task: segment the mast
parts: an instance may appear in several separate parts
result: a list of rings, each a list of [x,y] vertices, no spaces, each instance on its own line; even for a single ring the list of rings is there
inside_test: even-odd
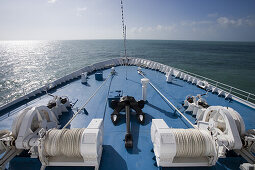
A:
[[[127,57],[127,53],[126,50],[127,52],[126,47],[126,26],[124,20],[124,12],[123,5],[123,1],[121,0],[121,5],[122,19],[122,30],[123,36],[124,50],[124,54],[126,62],[125,61],[126,68],[127,66],[128,61]],[[126,69],[126,81],[127,79],[127,67]]]

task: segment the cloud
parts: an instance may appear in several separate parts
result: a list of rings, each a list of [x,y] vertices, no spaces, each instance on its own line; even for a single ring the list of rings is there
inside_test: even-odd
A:
[[[145,29],[143,27],[139,27],[138,30],[138,32],[141,32]]]
[[[129,30],[133,33],[137,33],[148,32],[154,32],[169,31],[175,31],[176,25],[174,24],[165,26],[163,25],[158,24],[160,25],[145,27],[133,27]]]
[[[48,3],[54,3],[58,0],[48,0]]]
[[[148,28],[140,27],[132,27],[131,30],[132,33],[138,33],[136,32],[140,33],[144,31],[146,31],[146,28],[148,31]]]
[[[177,25],[173,24],[171,25],[170,25],[166,27],[165,26],[165,30],[170,31],[176,31],[176,26]]]
[[[157,25],[156,28],[156,30],[161,31],[163,27],[161,26],[163,25]]]
[[[217,23],[222,26],[248,26],[255,26],[255,18],[250,17],[248,16],[249,17],[234,19],[226,17],[220,17],[217,19]]]
[[[231,25],[236,26],[241,26],[243,23],[243,19],[230,19],[226,17],[220,17],[217,19],[217,23],[223,26],[227,26]]]
[[[86,10],[87,12],[87,8],[85,7],[81,8],[77,8],[76,11],[76,15],[80,17],[81,16],[83,15]]]
[[[229,19],[226,17],[221,17],[217,19],[217,22],[222,25],[228,24],[229,23]]]
[[[153,31],[153,27],[147,27],[147,31]]]
[[[222,37],[228,37],[225,39],[234,40],[235,35],[233,34],[238,33],[236,36],[238,40],[238,35],[246,36],[244,30],[251,29],[255,26],[255,16],[249,16],[241,18],[234,18],[221,16],[219,17],[208,19],[203,20],[199,20],[181,21],[167,25],[161,24],[144,26],[142,25],[138,27],[133,27],[129,30],[131,38],[152,39],[198,39],[203,40],[210,39],[215,40],[222,39]]]
[[[206,25],[214,23],[212,22],[214,21],[203,20],[201,21],[184,21],[180,22],[180,25],[183,26],[191,26]]]
[[[253,17],[248,16],[248,17],[242,19],[243,23],[244,23],[249,26],[255,26],[255,18]]]
[[[129,30],[133,33],[135,33],[137,29],[137,27],[133,27]]]

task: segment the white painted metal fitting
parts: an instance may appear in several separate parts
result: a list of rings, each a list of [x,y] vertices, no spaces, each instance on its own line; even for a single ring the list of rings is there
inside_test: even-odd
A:
[[[112,67],[111,70],[111,74],[114,74],[115,72],[115,67]]]
[[[147,84],[149,83],[149,79],[145,78],[143,78],[141,79],[142,87],[142,98],[145,102],[146,101],[147,93]]]
[[[170,71],[166,73],[166,81],[169,83],[173,82],[172,81],[172,75],[173,73],[172,68]]]
[[[81,74],[81,83],[87,83],[87,72],[85,72]]]

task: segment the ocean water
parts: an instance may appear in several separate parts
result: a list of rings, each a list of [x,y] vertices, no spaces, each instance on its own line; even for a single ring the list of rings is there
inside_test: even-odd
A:
[[[83,67],[100,61],[117,57],[123,56],[123,45],[122,40],[68,40],[66,41],[0,41],[0,105],[7,103],[47,83]],[[199,41],[174,41],[152,40],[127,40],[127,52],[128,56],[144,58],[156,61],[178,68],[198,74],[230,85],[255,94],[255,42],[221,42]]]

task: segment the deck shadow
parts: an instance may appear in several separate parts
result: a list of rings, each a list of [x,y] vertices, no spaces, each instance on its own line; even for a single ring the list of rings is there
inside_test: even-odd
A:
[[[63,114],[59,117],[59,124],[62,126],[59,128],[62,128],[72,117],[74,113],[73,110],[69,110],[68,112],[61,113]],[[66,127],[69,128],[70,128],[70,124]]]
[[[131,111],[130,120],[130,129],[133,139],[133,148],[131,148],[127,149],[127,152],[131,154],[139,154],[141,151],[142,150],[138,148],[138,142],[139,138],[140,126],[145,126],[149,124],[152,120],[154,117],[146,113],[144,113],[145,115],[145,120],[144,124],[142,124],[138,123],[136,116],[136,111],[135,113],[132,109]],[[124,114],[120,114],[120,119],[116,126],[118,126],[122,124],[126,124],[126,115]],[[126,127],[125,129],[125,135],[126,133]],[[123,135],[123,139],[124,141],[124,137]]]
[[[151,115],[147,113],[143,113],[145,114],[145,119],[144,124],[141,125],[144,126],[145,126],[152,122],[153,121],[151,120],[156,118]]]
[[[126,117],[125,112],[123,113],[119,113],[119,120],[118,120],[116,125],[114,126],[118,126],[126,123]]]
[[[179,117],[178,114],[171,112],[169,112],[158,107],[148,102],[145,104],[152,108],[159,111],[159,112],[163,113],[168,117],[173,119],[177,119]]]
[[[173,82],[169,83],[167,84],[169,84],[181,87],[183,87],[183,86]]]
[[[138,144],[140,131],[140,126],[145,126],[149,124],[150,122],[151,124],[151,122],[154,117],[146,113],[144,113],[145,115],[145,120],[144,124],[142,124],[138,123],[136,116],[134,115],[131,116],[131,133],[133,137],[133,148],[127,149],[128,153],[133,154],[139,154],[141,151],[142,150],[138,148]],[[134,114],[136,114],[135,112]]]
[[[201,167],[197,166],[199,167],[163,167],[162,170],[216,170],[216,168],[214,167]]]
[[[127,149],[128,153],[133,154],[139,154],[140,151],[141,153],[141,149],[138,148],[139,132],[140,128],[140,124],[138,123],[135,115],[132,115],[130,120],[131,124],[130,129],[131,127],[131,132],[133,139],[133,148],[129,148]]]
[[[91,87],[91,86],[87,81],[86,83],[82,83],[84,86]]]
[[[110,145],[103,145],[103,151],[101,160],[99,169],[102,170],[121,170],[127,170],[128,168],[126,162],[118,152]]]

